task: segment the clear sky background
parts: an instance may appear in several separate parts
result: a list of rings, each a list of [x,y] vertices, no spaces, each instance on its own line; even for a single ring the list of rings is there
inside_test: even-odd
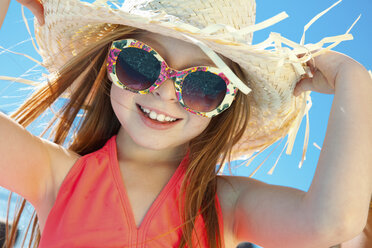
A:
[[[304,125],[302,125],[296,141],[292,156],[283,155],[273,175],[267,174],[280,152],[285,141],[276,149],[254,177],[265,182],[299,188],[306,191],[310,185],[316,166],[320,151],[313,143],[322,146],[333,96],[311,93],[313,105],[310,111],[310,134],[309,145],[306,160],[300,170],[298,166],[302,154],[302,150]],[[344,1],[314,23],[306,34],[306,43],[316,43],[325,37],[344,34],[361,13],[361,18],[351,32],[354,36],[354,40],[344,42],[333,49],[351,56],[370,70],[372,69],[372,54],[371,50],[372,38],[372,0],[342,0]],[[257,0],[257,22],[265,20],[283,11],[287,12],[290,17],[272,27],[255,33],[253,43],[257,43],[266,39],[270,32],[278,32],[288,39],[299,42],[301,38],[304,26],[316,15],[333,4],[337,0]],[[20,4],[12,0],[8,14],[0,31],[0,46],[20,53],[24,53],[40,60],[39,56],[34,50],[21,15]],[[44,70],[28,59],[22,56],[11,54],[0,49],[0,76],[22,77],[37,81]],[[32,87],[8,81],[0,81],[0,110],[10,113],[32,92]],[[238,175],[248,176],[264,159],[272,149],[267,151],[248,167],[241,166],[232,170]],[[34,125],[29,130],[37,135],[40,131],[40,124]],[[32,14],[26,9],[26,15],[32,30]]]

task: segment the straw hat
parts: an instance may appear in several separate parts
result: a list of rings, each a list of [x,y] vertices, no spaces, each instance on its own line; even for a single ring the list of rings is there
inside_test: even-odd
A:
[[[311,104],[309,94],[305,93],[298,97],[293,97],[293,91],[296,84],[306,72],[305,62],[328,49],[323,47],[324,42],[308,46],[304,46],[304,38],[299,45],[290,41],[273,32],[268,39],[260,44],[252,45],[252,36],[255,31],[266,28],[287,17],[284,12],[259,24],[255,24],[255,0],[126,0],[121,6],[104,0],[98,0],[93,3],[89,3],[76,0],[43,0],[45,19],[45,25],[40,26],[35,21],[35,34],[43,64],[50,72],[56,71],[72,57],[77,54],[87,45],[93,42],[112,30],[112,24],[121,24],[131,26],[194,43],[201,47],[206,53],[239,89],[245,93],[251,92],[246,96],[250,99],[251,112],[249,124],[244,136],[234,150],[235,158],[242,155],[250,155],[257,151],[261,151],[279,139],[289,134],[287,153],[290,153],[299,126],[303,117],[307,112]],[[248,87],[244,88],[223,62],[219,60],[215,52],[219,53],[239,64],[248,80]],[[341,40],[352,39],[350,35],[327,38],[327,42],[332,42],[336,44]],[[300,60],[297,54],[306,54]],[[314,55],[309,54],[314,50],[319,51]]]

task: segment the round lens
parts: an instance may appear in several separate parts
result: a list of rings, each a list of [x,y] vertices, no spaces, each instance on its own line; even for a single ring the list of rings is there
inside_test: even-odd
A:
[[[182,95],[185,105],[192,109],[196,111],[203,112],[209,112],[216,109],[222,102],[226,94],[227,89],[225,81],[219,76],[210,72],[202,71],[197,71],[187,75],[183,82],[182,89]]]
[[[160,73],[161,67],[161,63],[155,56],[148,52],[138,48],[129,47],[123,49],[120,53],[117,59],[116,66],[116,72],[117,76],[121,83],[122,83],[129,88],[135,90],[144,90],[149,88],[158,78]]]

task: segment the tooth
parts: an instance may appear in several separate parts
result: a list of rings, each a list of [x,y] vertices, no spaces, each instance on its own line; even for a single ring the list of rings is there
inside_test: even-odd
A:
[[[150,113],[150,110],[147,109],[141,106],[140,106],[143,111],[143,112],[148,113]]]
[[[158,114],[156,119],[159,121],[163,122],[165,119],[165,115],[161,114],[159,114],[159,116]]]
[[[167,116],[166,116],[163,114],[159,114],[154,111],[149,110],[140,106],[141,110],[144,110],[142,111],[148,114],[148,115],[151,119],[156,120],[162,122],[166,122],[164,121],[171,122],[176,121],[177,119]]]
[[[156,112],[152,111],[151,111],[149,115],[150,118],[152,119],[156,119],[157,116]]]

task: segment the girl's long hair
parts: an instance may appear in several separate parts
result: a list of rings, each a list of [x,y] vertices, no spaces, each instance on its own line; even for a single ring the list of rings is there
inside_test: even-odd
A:
[[[85,155],[101,148],[109,138],[118,133],[121,125],[112,109],[110,101],[110,91],[111,83],[106,74],[106,58],[112,41],[135,34],[140,34],[141,30],[131,27],[119,25],[108,25],[105,30],[110,30],[100,40],[95,42],[69,61],[59,72],[57,76],[32,94],[11,116],[25,128],[49,108],[61,96],[73,88],[70,97],[47,128],[51,133],[55,143],[63,145],[67,137],[72,133],[72,139],[68,146],[69,149],[81,155]],[[219,226],[216,206],[217,176],[223,162],[229,161],[232,147],[241,137],[248,123],[249,107],[247,97],[238,91],[236,99],[230,108],[212,119],[208,127],[197,137],[190,141],[189,163],[181,189],[182,195],[186,196],[180,210],[183,222],[182,229],[183,234],[180,247],[193,247],[200,238],[194,230],[195,220],[200,217],[204,220],[209,247],[218,248],[223,247]],[[12,227],[6,229],[6,240],[3,247],[9,248],[14,246],[19,221],[26,204],[26,200],[22,198],[22,202],[16,210]],[[34,213],[30,221],[31,231],[31,238],[27,247],[37,247],[41,238],[37,215]],[[246,80],[239,66],[231,61],[231,69],[244,81]],[[30,230],[27,228],[23,243]]]

